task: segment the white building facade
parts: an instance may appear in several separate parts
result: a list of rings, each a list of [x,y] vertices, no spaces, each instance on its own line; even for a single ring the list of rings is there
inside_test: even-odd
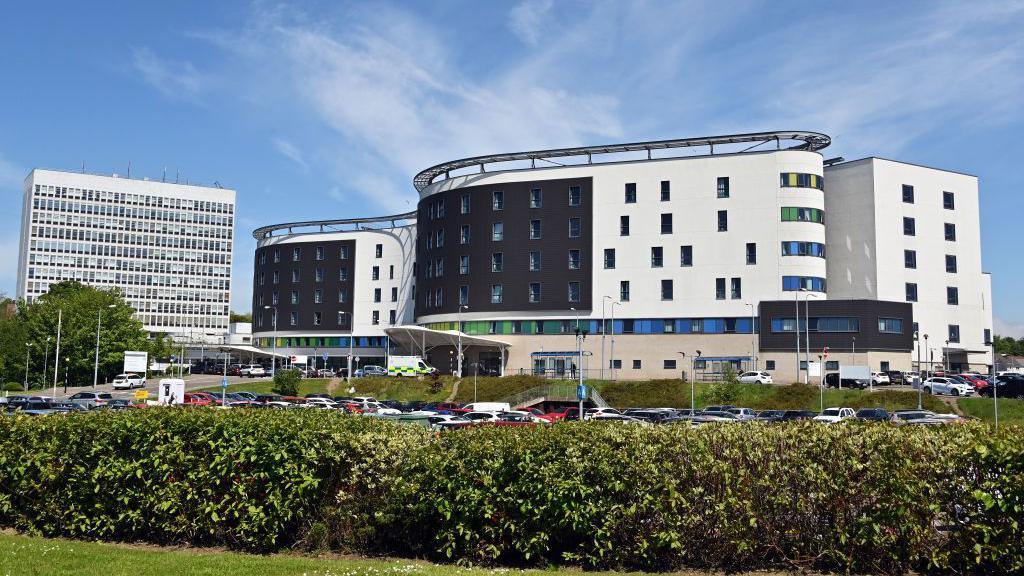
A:
[[[834,298],[862,298],[911,302],[918,335],[911,360],[929,369],[951,368],[984,370],[991,362],[992,301],[990,276],[982,270],[980,232],[979,188],[976,176],[873,157],[829,166],[824,170],[828,184],[824,202],[829,218],[827,229],[829,297]]]
[[[93,287],[118,289],[148,332],[185,336],[218,335],[228,331],[235,211],[235,190],[121,177],[36,169],[25,179],[18,271],[17,296],[30,301],[47,292],[51,284],[72,279]]]

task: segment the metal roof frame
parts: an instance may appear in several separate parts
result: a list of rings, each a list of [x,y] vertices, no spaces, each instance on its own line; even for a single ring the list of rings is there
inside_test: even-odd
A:
[[[417,212],[412,211],[405,213],[374,217],[307,221],[284,223],[260,227],[254,230],[252,234],[256,240],[261,240],[273,235],[273,231],[288,230],[288,234],[293,234],[295,228],[319,227],[319,232],[326,232],[325,227],[342,226],[354,226],[353,230],[334,230],[338,231],[354,231],[362,229],[359,225],[389,222],[391,228],[395,228],[397,223],[416,219]]]

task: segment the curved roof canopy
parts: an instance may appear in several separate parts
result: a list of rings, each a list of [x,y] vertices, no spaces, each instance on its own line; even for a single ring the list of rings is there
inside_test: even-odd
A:
[[[640,151],[648,151],[648,159],[652,150],[708,146],[710,154],[714,154],[714,146],[743,143],[758,143],[738,152],[744,152],[766,143],[774,142],[777,149],[782,149],[782,141],[798,143],[786,146],[786,150],[800,150],[817,151],[829,146],[831,142],[830,137],[822,133],[803,131],[774,131],[754,133],[618,144],[590,146],[497,154],[466,158],[442,163],[423,170],[414,177],[414,187],[421,192],[439,176],[450,177],[450,171],[476,166],[484,173],[486,164],[502,162],[529,160],[533,163],[537,160],[546,161],[551,158],[587,156],[588,165],[593,163],[593,155]]]
[[[403,222],[416,219],[417,213],[414,211],[405,213],[377,217],[308,221],[294,222],[271,225],[258,228],[253,231],[253,237],[258,240],[272,236],[274,231],[287,230],[289,235],[295,233],[295,229],[314,228],[319,230],[309,230],[305,232],[322,232],[331,230],[338,231],[345,231],[348,226],[349,230],[372,229],[401,226]],[[382,224],[390,222],[390,226],[372,226],[376,224]]]

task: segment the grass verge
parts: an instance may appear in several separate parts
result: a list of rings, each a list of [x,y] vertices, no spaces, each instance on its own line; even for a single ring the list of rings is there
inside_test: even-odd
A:
[[[964,398],[959,400],[958,404],[964,415],[979,418],[987,422],[994,422],[994,401],[990,398]],[[1000,424],[1024,424],[1024,400],[1008,399],[999,399],[999,418]]]
[[[452,379],[442,379],[441,390],[433,394],[430,389],[431,381],[424,379],[373,377],[352,379],[352,385],[355,389],[354,394],[349,394],[345,381],[340,378],[332,390],[330,386],[331,379],[301,379],[299,386],[299,396],[316,393],[326,393],[335,396],[373,396],[379,399],[386,399],[402,401],[416,400],[441,401],[450,395],[453,383]],[[229,385],[228,392],[248,391],[259,394],[272,393],[273,382],[269,379],[263,379]],[[221,386],[213,386],[198,389],[215,394],[221,393]]]

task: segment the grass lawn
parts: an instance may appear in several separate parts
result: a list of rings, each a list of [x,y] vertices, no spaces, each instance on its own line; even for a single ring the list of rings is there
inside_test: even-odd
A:
[[[145,576],[161,576],[172,574],[195,576],[234,574],[257,576],[441,576],[453,574],[468,576],[506,575],[512,572],[537,576],[551,572],[539,570],[482,569],[430,564],[422,561],[330,557],[322,558],[284,554],[264,556],[200,549],[180,549],[112,544],[31,537],[9,533],[0,533],[0,573],[7,575]],[[674,574],[696,576],[710,573],[686,571]],[[624,576],[628,573],[591,572],[587,574],[612,574]],[[757,572],[757,576],[771,576],[777,573]],[[564,569],[560,571],[582,574],[579,570]]]
[[[976,417],[988,422],[994,422],[994,402],[992,398],[967,398],[959,400],[959,406],[964,415]],[[999,399],[999,424],[1024,424],[1024,400],[1008,399]]]

